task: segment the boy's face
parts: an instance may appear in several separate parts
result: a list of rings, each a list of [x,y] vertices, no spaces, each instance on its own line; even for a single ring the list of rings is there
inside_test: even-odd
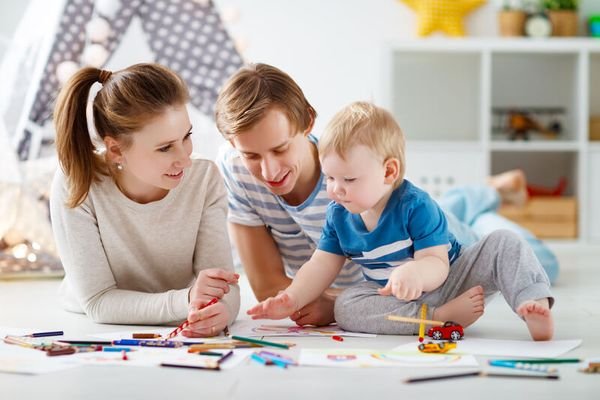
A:
[[[388,174],[384,160],[364,145],[356,145],[351,147],[343,159],[334,150],[322,157],[321,164],[323,172],[327,178],[327,191],[330,198],[347,209],[351,213],[358,214],[375,208],[378,204],[393,187],[393,183]]]
[[[269,191],[276,195],[281,196],[289,194],[296,189],[299,177],[308,173],[305,169],[310,168],[306,160],[311,158],[310,142],[304,133],[295,132],[293,127],[284,113],[276,108],[271,108],[259,122],[251,128],[236,135],[231,141],[232,145],[239,151],[243,164],[254,177],[264,184]]]

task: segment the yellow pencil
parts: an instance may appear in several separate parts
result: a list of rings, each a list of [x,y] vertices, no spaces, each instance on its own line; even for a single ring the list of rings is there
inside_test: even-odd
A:
[[[389,315],[388,314],[387,319],[395,321],[406,322],[414,323],[418,323],[418,324],[422,323],[430,325],[444,325],[445,322],[442,321],[430,320],[416,318],[399,316],[393,315]]]
[[[419,326],[419,342],[423,342],[424,341],[425,329],[425,323],[421,322]],[[427,304],[423,303],[421,306],[421,319],[425,321],[427,314]]]

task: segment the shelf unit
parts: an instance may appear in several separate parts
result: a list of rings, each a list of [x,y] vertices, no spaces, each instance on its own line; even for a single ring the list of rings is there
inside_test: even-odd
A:
[[[568,181],[565,195],[576,196],[578,205],[578,241],[585,243],[600,243],[600,142],[589,141],[589,120],[591,116],[600,116],[600,41],[585,38],[536,40],[528,39],[433,39],[389,43],[384,46],[382,84],[380,96],[385,107],[392,111],[407,136],[407,176],[436,197],[454,185],[480,183],[489,175],[518,167],[525,171],[530,182],[540,186],[552,187],[564,176]],[[528,140],[511,140],[494,128],[497,109],[532,109],[561,110],[551,118],[562,127],[554,139],[534,135]]]

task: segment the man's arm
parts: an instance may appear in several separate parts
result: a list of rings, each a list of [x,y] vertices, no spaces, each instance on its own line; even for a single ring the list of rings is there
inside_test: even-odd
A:
[[[229,222],[229,229],[230,236],[237,250],[251,287],[258,301],[263,301],[269,297],[275,296],[290,285],[293,280],[286,276],[283,263],[282,257],[274,240],[265,226],[247,226]]]
[[[258,301],[263,301],[270,297],[274,297],[281,291],[286,289],[293,281],[285,273],[282,257],[269,231],[263,226],[247,226],[233,223],[229,223],[229,230],[230,236],[237,250],[251,287]],[[335,298],[341,293],[341,289],[328,288],[319,298],[301,309],[290,318],[299,325],[310,325],[323,326],[334,322],[334,306]]]

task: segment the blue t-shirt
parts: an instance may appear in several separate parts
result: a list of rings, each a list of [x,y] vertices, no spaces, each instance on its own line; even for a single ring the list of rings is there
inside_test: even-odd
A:
[[[228,222],[248,226],[266,226],[279,249],[287,277],[294,277],[302,265],[309,260],[317,246],[325,219],[327,208],[331,200],[327,197],[326,182],[322,174],[311,194],[302,204],[295,206],[286,203],[283,198],[272,193],[244,167],[239,152],[228,143],[220,148],[217,162],[223,176],[229,199]],[[360,266],[347,262],[332,286],[338,288],[347,288],[364,281]],[[310,134],[309,139],[316,146],[317,139]]]
[[[460,253],[461,246],[447,228],[447,220],[442,210],[428,194],[405,179],[400,186],[393,191],[381,215],[377,225],[372,231],[368,231],[360,215],[351,213],[339,204],[332,202],[327,209],[326,220],[318,246],[320,250],[344,256],[361,266],[365,279],[385,285],[394,268],[407,262],[413,260],[415,251],[439,245],[447,245],[450,264],[456,260]]]

